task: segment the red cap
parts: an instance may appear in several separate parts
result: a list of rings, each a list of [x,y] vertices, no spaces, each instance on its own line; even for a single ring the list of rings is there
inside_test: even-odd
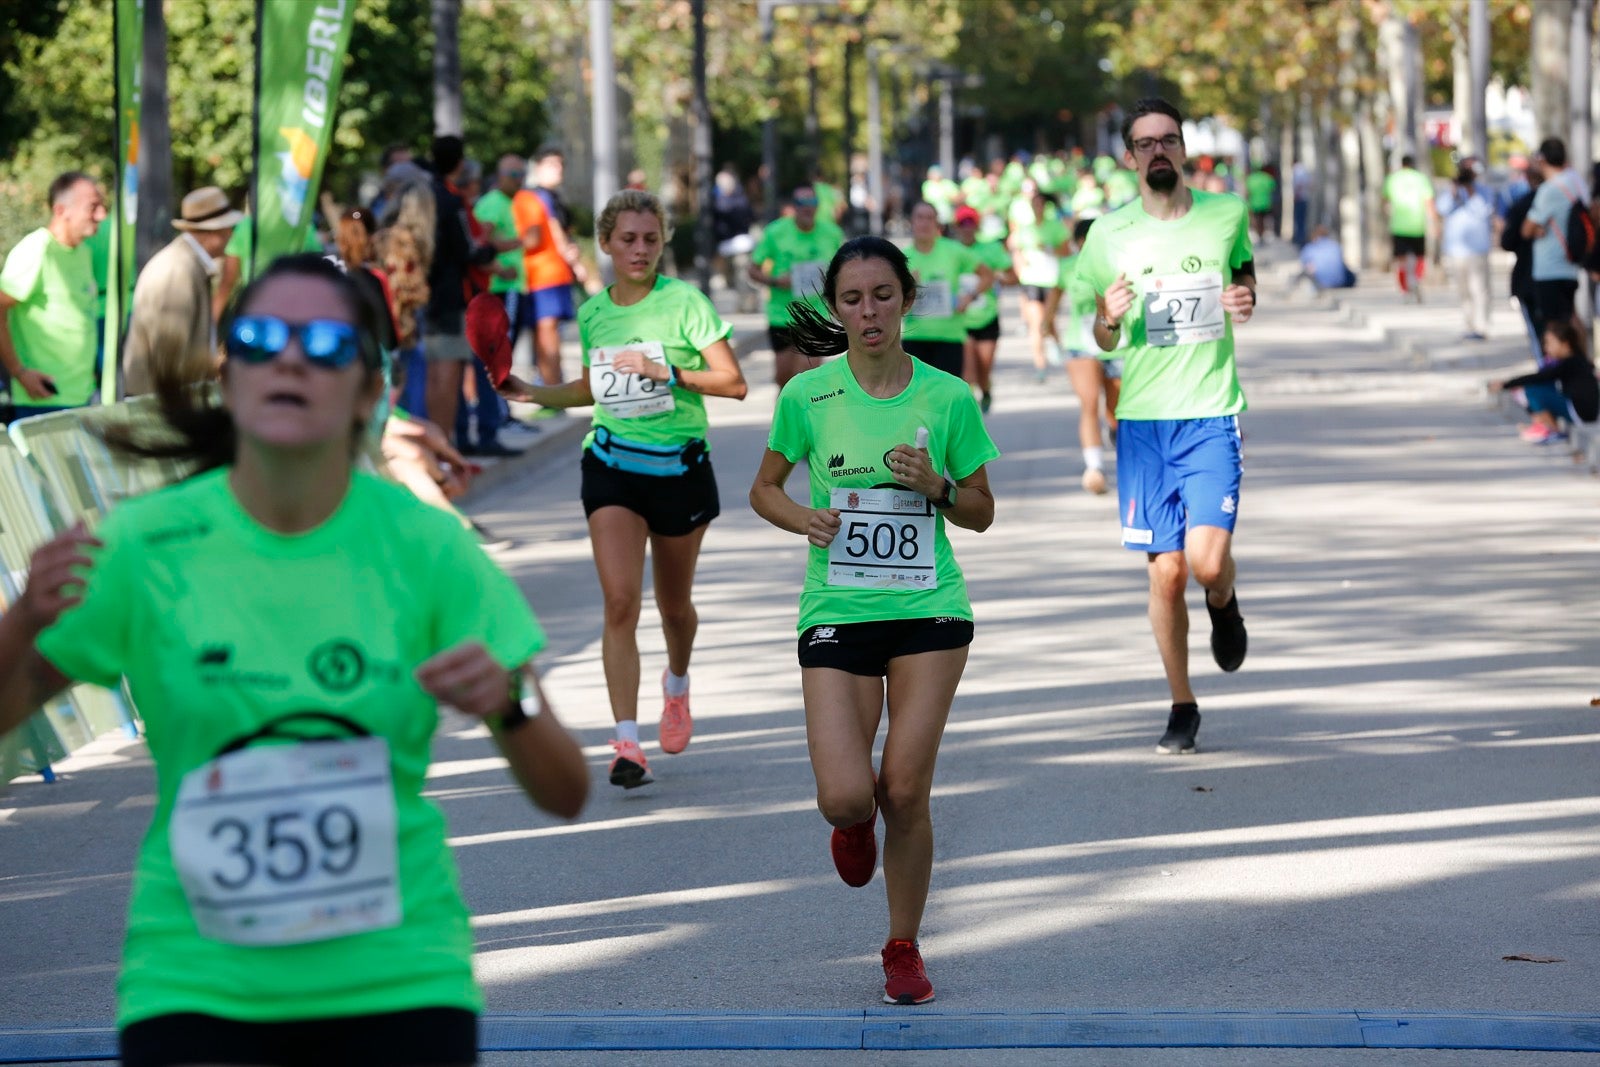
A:
[[[956,225],[960,225],[964,223],[969,222],[976,224],[980,221],[979,213],[972,207],[966,205],[962,205],[956,208],[954,215],[954,221]]]
[[[504,383],[511,370],[513,354],[509,336],[510,324],[503,300],[498,294],[480,293],[469,302],[465,317],[465,332],[470,349],[485,367],[493,384],[498,387]]]

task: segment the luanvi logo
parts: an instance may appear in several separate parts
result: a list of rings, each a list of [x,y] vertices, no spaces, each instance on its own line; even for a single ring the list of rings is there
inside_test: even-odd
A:
[[[197,660],[198,665],[205,667],[219,667],[226,666],[230,661],[232,654],[232,647],[225,645],[208,645],[201,648]]]
[[[843,454],[836,454],[828,458],[828,466],[832,471],[843,466],[845,462],[845,458]]]

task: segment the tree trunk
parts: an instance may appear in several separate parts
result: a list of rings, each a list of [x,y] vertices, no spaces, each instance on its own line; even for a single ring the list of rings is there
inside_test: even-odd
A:
[[[620,188],[618,120],[616,93],[616,67],[612,36],[613,0],[589,0],[589,53],[591,73],[591,135],[593,160],[591,200],[595,219],[599,217],[606,201]]]
[[[1279,190],[1282,209],[1280,216],[1279,236],[1287,242],[1294,238],[1293,219],[1294,215],[1293,178],[1293,163],[1295,159],[1296,137],[1296,109],[1294,97],[1284,94],[1278,100],[1279,128],[1278,162],[1279,172]]]
[[[1472,109],[1473,89],[1466,0],[1455,0],[1449,14],[1452,66],[1452,121],[1455,132],[1455,144],[1460,156],[1482,156],[1482,149],[1472,144]]]
[[[464,134],[459,37],[460,0],[431,0],[431,19],[434,36],[433,69],[433,121],[435,135],[453,134],[459,136]]]
[[[1570,1],[1548,0],[1533,5],[1530,54],[1532,98],[1537,138],[1566,137],[1569,132],[1569,65]]]
[[[135,269],[140,270],[154,254],[172,240],[173,194],[172,159],[167,97],[167,35],[163,5],[159,0],[149,0],[143,7],[143,28],[137,205],[136,214]]]
[[[1330,91],[1323,94],[1319,102],[1318,113],[1319,136],[1323,166],[1323,179],[1322,222],[1335,234],[1341,233],[1340,194],[1342,179],[1339,126],[1335,118],[1335,93]]]
[[[1326,177],[1324,172],[1321,145],[1319,114],[1310,91],[1303,88],[1298,94],[1298,132],[1299,144],[1297,157],[1306,169],[1309,179],[1308,228],[1323,224],[1325,215],[1324,196]]]
[[[1488,0],[1469,0],[1468,23],[1470,82],[1470,119],[1469,142],[1474,153],[1488,163],[1487,90],[1489,78],[1490,41]]]
[[[1573,0],[1570,36],[1570,65],[1571,69],[1569,157],[1587,180],[1590,162],[1593,158],[1591,96],[1593,73],[1591,64],[1595,0]]]
[[[1414,157],[1417,168],[1424,173],[1432,173],[1431,157],[1424,150],[1426,143],[1422,133],[1421,66],[1420,45],[1416,27],[1391,7],[1389,15],[1379,27],[1380,47],[1384,56],[1394,120],[1394,144],[1390,162],[1391,169],[1397,169],[1403,156]]]
[[[1340,240],[1348,256],[1358,256],[1365,245],[1366,220],[1361,192],[1361,145],[1355,123],[1359,102],[1359,82],[1358,57],[1363,44],[1360,38],[1360,25],[1353,13],[1340,20],[1338,32],[1338,49],[1341,60],[1338,77],[1339,116],[1340,194],[1339,200]]]
[[[1366,245],[1356,253],[1365,268],[1388,262],[1390,252],[1382,198],[1382,184],[1386,173],[1381,131],[1376,115],[1376,103],[1370,93],[1361,93],[1357,106],[1356,125],[1360,142],[1363,173],[1362,192],[1366,225]],[[1371,61],[1369,56],[1366,62],[1369,74]]]

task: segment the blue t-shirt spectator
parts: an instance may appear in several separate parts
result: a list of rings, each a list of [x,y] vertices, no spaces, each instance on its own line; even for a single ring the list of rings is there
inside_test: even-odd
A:
[[[1436,197],[1436,208],[1443,221],[1440,252],[1445,257],[1478,256],[1489,254],[1492,244],[1492,224],[1495,214],[1494,206],[1476,185],[1453,184],[1451,188]]]
[[[1300,260],[1303,268],[1311,277],[1319,289],[1346,288],[1355,285],[1356,277],[1343,260],[1342,245],[1319,226],[1318,234],[1301,249]]]
[[[1527,217],[1545,228],[1545,234],[1533,240],[1532,277],[1536,281],[1573,280],[1578,278],[1579,268],[1567,258],[1565,240],[1568,217],[1574,202],[1586,202],[1587,194],[1582,178],[1574,169],[1567,168],[1547,179],[1538,189]]]

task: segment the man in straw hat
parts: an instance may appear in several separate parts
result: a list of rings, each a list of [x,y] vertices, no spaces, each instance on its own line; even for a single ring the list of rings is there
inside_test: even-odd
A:
[[[153,389],[153,373],[158,361],[177,361],[186,379],[198,381],[214,377],[217,345],[212,300],[212,281],[219,273],[222,254],[242,213],[232,208],[225,193],[213,185],[194,190],[183,198],[179,217],[171,223],[180,234],[152,258],[138,276],[133,296],[127,340],[123,355],[124,391],[127,396],[148,393]]]

